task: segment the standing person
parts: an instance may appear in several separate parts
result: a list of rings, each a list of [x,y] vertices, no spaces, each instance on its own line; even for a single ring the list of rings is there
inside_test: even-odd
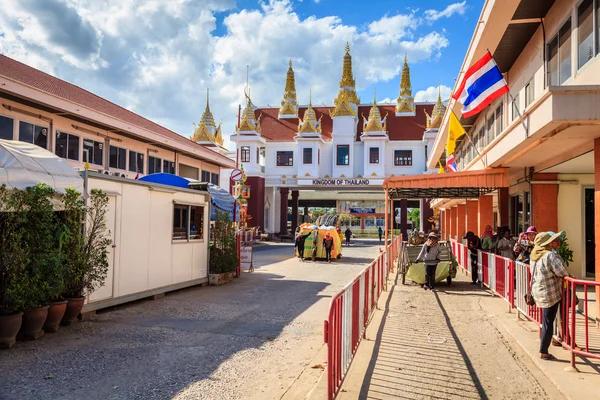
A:
[[[439,244],[439,238],[435,233],[431,232],[428,236],[428,239],[424,245],[416,261],[423,260],[426,268],[426,280],[423,286],[424,290],[430,289],[435,292],[436,270],[439,260],[440,249]]]
[[[380,243],[382,241],[383,233],[383,231],[381,227],[382,226],[378,227],[378,231],[379,239]]]
[[[296,234],[295,247],[297,248],[298,252],[299,260],[303,262],[304,260],[304,254],[305,242],[307,238],[311,233],[309,232],[308,234],[304,235],[302,235],[299,231],[297,235]]]
[[[514,242],[511,238],[511,233],[509,228],[505,227],[502,232],[501,237],[498,241],[496,246],[500,256],[514,260],[514,254],[513,250],[514,246]]]
[[[562,294],[562,279],[568,275],[564,262],[558,253],[553,251],[560,247],[560,238],[563,232],[553,234],[550,232],[544,232],[537,234],[534,243],[534,248],[530,255],[530,268],[532,276],[531,281],[531,294],[535,301],[537,307],[542,309],[542,329],[540,347],[540,358],[543,360],[555,360],[554,356],[548,353],[552,338],[554,322],[560,305]]]
[[[327,232],[324,239],[323,240],[323,246],[325,250],[326,256],[326,261],[331,264],[331,254],[334,244],[334,242],[330,232]]]
[[[494,240],[494,236],[492,228],[490,225],[486,225],[485,228],[484,232],[482,233],[480,237],[481,243],[481,249],[487,252],[493,252],[496,244]]]
[[[519,241],[514,248],[514,253],[518,254],[517,261],[522,262],[526,264],[530,264],[530,254],[534,247],[534,242],[537,232],[535,226],[530,226],[525,233],[525,234],[520,236]]]
[[[471,231],[469,231],[463,239],[467,239],[467,246],[470,252],[471,264],[472,284],[479,284],[480,282],[478,279],[478,252],[481,248],[481,242],[480,238]]]
[[[350,244],[350,240],[352,236],[352,233],[349,227],[348,226],[345,232],[346,244],[348,247]]]

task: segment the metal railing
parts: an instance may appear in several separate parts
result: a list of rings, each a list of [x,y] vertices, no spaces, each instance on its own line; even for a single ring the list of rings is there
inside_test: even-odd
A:
[[[334,399],[349,368],[360,341],[364,336],[372,315],[383,290],[387,290],[387,283],[390,270],[387,257],[391,257],[391,266],[402,252],[402,237],[399,236],[382,250],[374,261],[338,293],[333,296],[330,305],[328,319],[324,321],[324,340],[328,347],[327,377],[328,381],[328,399]]]

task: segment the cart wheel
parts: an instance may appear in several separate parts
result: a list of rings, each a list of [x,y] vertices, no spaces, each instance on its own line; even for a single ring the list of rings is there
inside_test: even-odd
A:
[[[450,285],[451,285],[452,281],[452,277],[450,276],[448,276],[446,280],[447,280],[447,284]]]

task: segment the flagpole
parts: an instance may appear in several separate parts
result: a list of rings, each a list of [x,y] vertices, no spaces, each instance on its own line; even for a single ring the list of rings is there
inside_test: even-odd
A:
[[[468,132],[465,129],[465,134],[469,140],[469,142],[473,145],[474,149],[484,165],[484,167],[487,167],[487,163],[484,161],[483,157],[477,148],[477,144],[473,142]]]
[[[518,104],[516,107],[516,111],[520,121],[524,128],[526,133],[526,137],[530,136],[529,135],[529,128],[527,124],[525,124],[525,122],[519,108]],[[515,99],[510,91],[508,93],[511,100],[511,106],[515,104]]]

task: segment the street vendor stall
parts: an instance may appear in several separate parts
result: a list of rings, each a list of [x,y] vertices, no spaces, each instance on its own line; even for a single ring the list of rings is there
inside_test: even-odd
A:
[[[326,259],[325,250],[323,246],[323,240],[328,232],[332,234],[334,242],[332,253],[332,259],[339,259],[342,254],[342,241],[336,232],[337,228],[333,226],[324,226],[326,225],[319,226],[306,223],[301,225],[299,233],[301,235],[308,235],[305,241],[304,248],[304,258],[315,260],[316,259]],[[295,254],[298,256],[297,249]]]

